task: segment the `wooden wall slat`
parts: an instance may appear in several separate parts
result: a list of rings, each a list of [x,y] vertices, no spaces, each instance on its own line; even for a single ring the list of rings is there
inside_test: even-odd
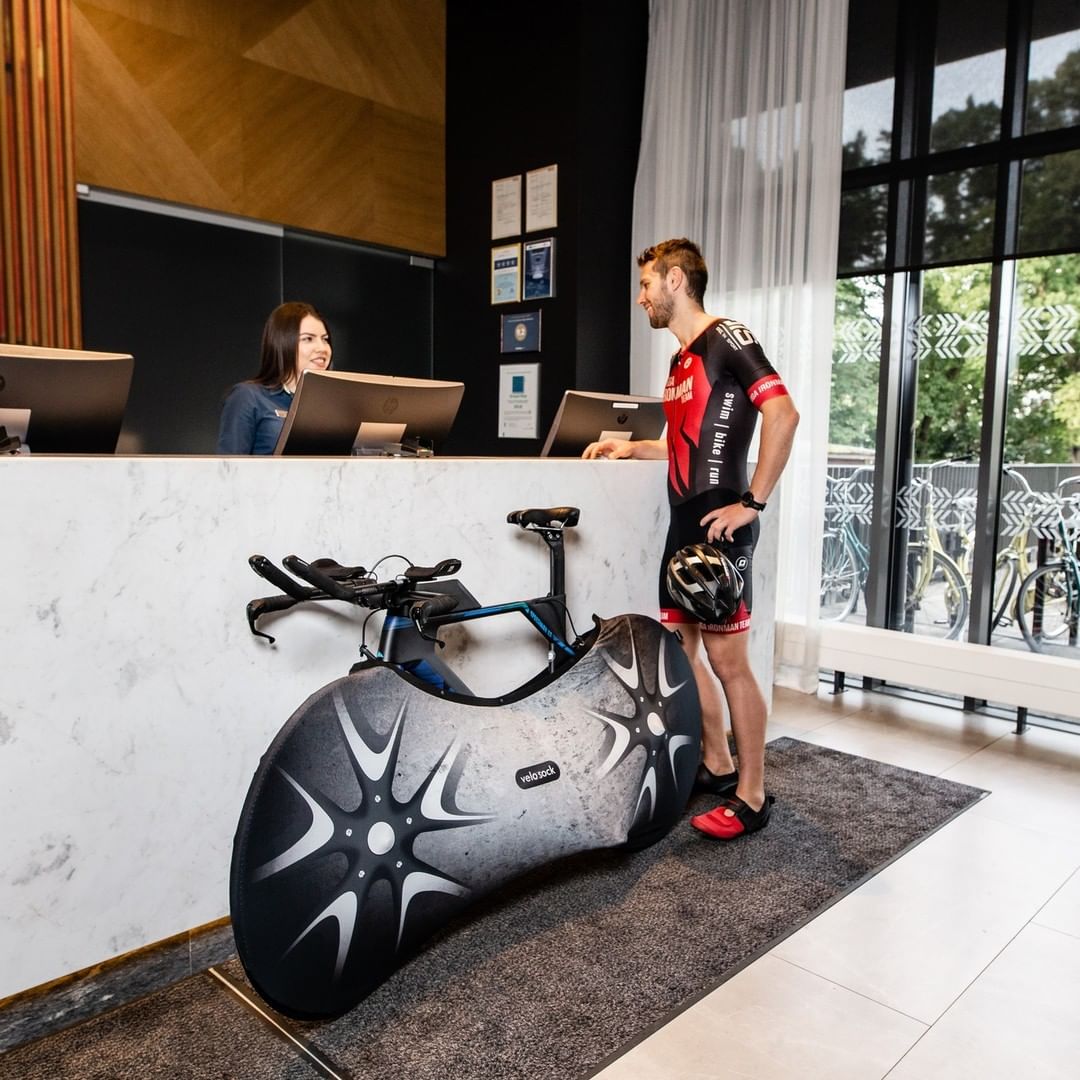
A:
[[[30,237],[29,204],[29,175],[30,156],[29,139],[30,111],[28,89],[28,32],[25,0],[12,0],[12,59],[15,118],[14,130],[15,150],[13,162],[15,185],[15,215],[14,226],[17,244],[15,262],[11,272],[16,280],[15,341],[35,343],[34,294],[33,268]]]
[[[55,4],[56,11],[45,19],[44,48],[44,86],[46,129],[46,162],[48,169],[48,187],[56,196],[49,201],[49,224],[53,243],[49,293],[53,301],[51,316],[52,335],[60,339],[77,341],[80,309],[75,240],[77,234],[73,149],[69,3]]]
[[[51,307],[48,284],[51,274],[51,238],[49,206],[51,195],[48,186],[48,166],[46,156],[46,134],[47,118],[45,114],[43,27],[41,4],[48,1],[27,0],[27,65],[29,173],[30,204],[32,208],[29,224],[31,247],[31,278],[33,285],[33,331],[35,340],[47,340],[51,330]]]
[[[78,347],[81,343],[78,297],[77,238],[75,225],[73,156],[70,151],[72,125],[68,0],[3,0],[5,74],[0,109],[4,129],[0,141],[5,159],[0,197],[0,247],[3,257],[3,287],[0,291],[0,340],[58,347]]]
[[[16,300],[14,267],[16,250],[15,229],[16,218],[15,209],[14,74],[12,14],[5,2],[0,9],[0,43],[2,47],[3,70],[0,74],[0,272],[0,340],[12,340]]]

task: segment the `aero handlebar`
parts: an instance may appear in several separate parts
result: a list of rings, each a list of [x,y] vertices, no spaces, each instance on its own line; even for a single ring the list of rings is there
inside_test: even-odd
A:
[[[355,602],[356,597],[355,590],[351,590],[340,582],[329,575],[323,567],[307,563],[296,555],[288,555],[282,561],[285,567],[293,573],[330,597],[348,602]]]
[[[273,638],[256,628],[256,621],[263,615],[285,611],[302,602],[336,600],[374,609],[393,608],[408,616],[422,633],[429,619],[451,612],[458,605],[455,597],[441,593],[423,593],[417,588],[421,583],[456,574],[462,565],[459,559],[444,559],[433,567],[408,566],[400,576],[381,582],[372,577],[363,567],[345,567],[330,559],[317,559],[309,563],[295,554],[287,556],[281,561],[295,578],[286,573],[262,554],[249,557],[249,564],[256,573],[282,590],[283,595],[254,599],[246,606],[250,632],[273,642]],[[303,586],[297,578],[309,584]]]
[[[316,590],[302,586],[294,579],[283,572],[264,555],[257,554],[251,556],[248,561],[253,570],[262,577],[270,582],[296,601],[302,601],[315,598]]]

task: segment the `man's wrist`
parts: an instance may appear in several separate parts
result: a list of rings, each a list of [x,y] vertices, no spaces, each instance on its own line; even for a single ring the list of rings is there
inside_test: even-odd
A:
[[[752,491],[748,489],[742,495],[740,499],[741,505],[759,512],[766,510],[766,503],[757,501]]]

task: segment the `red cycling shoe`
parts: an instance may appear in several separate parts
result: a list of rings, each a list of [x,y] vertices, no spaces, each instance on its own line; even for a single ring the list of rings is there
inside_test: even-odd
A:
[[[767,825],[770,818],[772,805],[776,799],[768,794],[760,810],[755,811],[741,799],[736,796],[724,799],[717,807],[706,813],[691,818],[691,826],[714,840],[729,840],[761,830]]]

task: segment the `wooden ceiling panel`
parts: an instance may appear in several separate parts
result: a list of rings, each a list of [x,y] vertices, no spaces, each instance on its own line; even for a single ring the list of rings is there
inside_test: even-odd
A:
[[[444,253],[444,144],[445,0],[308,0],[304,2],[177,0],[72,0],[77,179],[85,183],[432,255]]]
[[[237,205],[189,145],[76,7],[72,8],[72,57],[76,73],[75,116],[76,177],[80,182],[137,193],[187,204],[237,212]]]
[[[442,126],[388,109],[375,106],[371,122],[380,149],[372,163],[374,217],[369,227],[381,236],[398,235],[406,239],[404,247],[441,254],[445,251],[445,207],[444,203],[445,177],[444,130]]]
[[[142,25],[242,53],[266,37],[305,6],[311,0],[93,0],[96,7]],[[81,7],[85,7],[81,0],[74,0]]]
[[[240,108],[243,119],[242,155],[247,203],[253,216],[320,231],[356,236],[356,223],[370,215],[371,103],[311,81],[251,63],[246,64]]]
[[[396,110],[441,123],[445,113],[445,0],[335,0],[313,0],[245,54],[249,59],[319,82]]]
[[[121,66],[140,89],[147,104],[189,148],[207,172],[238,206],[243,193],[242,173],[236,166],[235,149],[241,137],[240,118],[232,104],[239,98],[243,62],[230,53],[175,34],[148,27],[84,4],[80,11],[98,35],[97,50],[107,50],[113,61]]]

